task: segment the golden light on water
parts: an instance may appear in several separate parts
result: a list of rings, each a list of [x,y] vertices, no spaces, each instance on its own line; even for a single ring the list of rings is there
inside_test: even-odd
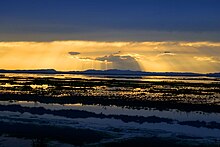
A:
[[[102,70],[109,69],[126,69],[137,70],[152,71],[156,72],[163,71],[201,72],[216,72],[220,71],[220,43],[206,42],[106,42],[84,41],[56,41],[52,42],[0,42],[0,69],[40,69],[51,68],[64,71],[73,70],[102,69]]]

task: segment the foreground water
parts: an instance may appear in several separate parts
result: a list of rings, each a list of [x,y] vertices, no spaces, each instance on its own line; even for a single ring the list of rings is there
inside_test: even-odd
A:
[[[2,145],[13,146],[12,141],[20,146],[49,145],[64,146],[77,145],[89,145],[93,146],[100,145],[102,146],[121,145],[132,142],[141,145],[145,144],[154,145],[158,143],[162,143],[172,146],[190,145],[191,146],[201,145],[220,146],[220,113],[218,105],[219,95],[219,80],[214,78],[197,77],[193,78],[179,77],[144,77],[138,78],[126,77],[114,78],[114,80],[109,77],[75,77],[59,75],[54,76],[50,75],[10,75],[1,76],[1,87],[2,93],[0,103],[0,132],[2,136],[0,138]],[[165,101],[178,101],[172,105],[176,105],[180,102],[189,103],[191,110],[172,106],[163,107],[140,105],[137,101],[144,102],[146,99],[161,102],[161,99]],[[29,89],[18,89],[28,85],[33,88]],[[72,100],[83,96],[83,101]],[[40,94],[40,100],[33,97]],[[135,103],[131,104],[130,99],[135,99]],[[92,103],[86,103],[92,99]],[[65,96],[68,95],[68,102]],[[64,98],[65,102],[60,103]],[[204,108],[206,108],[214,111],[209,111]],[[120,104],[117,102],[120,98]],[[123,105],[122,101],[127,103]],[[202,109],[199,108],[202,103]],[[4,97],[7,95],[8,100]],[[111,104],[107,102],[111,100]],[[175,96],[171,95],[175,93]]]

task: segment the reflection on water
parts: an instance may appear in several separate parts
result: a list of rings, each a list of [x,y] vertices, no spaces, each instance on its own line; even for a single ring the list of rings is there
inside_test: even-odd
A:
[[[139,77],[139,79],[126,76],[126,77],[104,77],[77,75],[48,75],[14,74],[8,74],[0,77],[0,92],[3,94],[29,94],[41,96],[63,97],[67,96],[76,97],[102,97],[128,99],[150,100],[165,101],[176,101],[199,104],[201,103],[204,104],[219,104],[220,100],[219,79],[214,78],[196,77],[195,78],[191,77]]]
[[[195,120],[202,121],[215,121],[219,123],[220,123],[220,113],[209,113],[197,111],[188,112],[180,111],[175,109],[165,110],[160,110],[149,108],[135,109],[123,107],[114,106],[90,105],[84,105],[80,103],[72,104],[62,104],[64,105],[58,104],[46,104],[37,102],[23,101],[0,101],[0,105],[19,105],[25,107],[42,107],[46,109],[55,110],[82,110],[97,113],[95,114],[100,114],[100,113],[108,115],[121,115],[138,116],[142,116],[146,117],[151,116],[155,116],[184,121],[182,120],[188,120],[197,121]]]
[[[1,94],[0,101],[0,129],[1,139],[8,135],[6,140],[10,140],[14,138],[14,142],[20,142],[26,146],[33,146],[37,144],[70,145],[105,145],[112,142],[121,141],[143,137],[145,141],[151,138],[156,138],[162,142],[164,137],[166,141],[170,139],[175,143],[179,142],[197,145],[205,145],[209,144],[220,145],[220,115],[219,106],[220,98],[219,79],[203,77],[139,77],[101,77],[78,75],[54,75],[6,74],[0,76],[0,90]],[[1,141],[0,146],[8,143]],[[57,135],[57,131],[62,133]]]
[[[103,75],[89,75],[71,74],[18,74],[8,73],[0,75],[1,80],[7,80],[14,77],[20,78],[20,83],[22,80],[27,81],[26,77],[27,78],[50,78],[67,79],[65,80],[72,79],[107,79],[111,80],[115,79],[119,80],[123,80],[142,81],[159,81],[157,82],[166,81],[171,81],[190,82],[203,83],[220,82],[220,78],[212,77],[190,77],[172,76],[132,76],[134,75],[130,76],[126,75],[127,76],[121,75],[113,75],[109,76]]]
[[[182,112],[175,110],[165,110],[161,111],[154,109],[131,109],[114,106],[87,105],[77,104],[66,104],[62,105],[58,104],[45,104],[33,102],[17,101],[10,102],[4,101],[0,101],[0,110],[6,110],[10,112],[3,111],[0,116],[11,121],[20,122],[29,120],[28,123],[31,120],[36,123],[39,120],[44,119],[44,123],[50,123],[60,125],[65,125],[73,127],[80,127],[93,129],[100,130],[112,128],[124,128],[125,130],[119,133],[126,135],[125,129],[129,127],[134,129],[138,129],[140,134],[143,130],[153,129],[170,132],[177,133],[185,133],[191,136],[196,136],[205,137],[207,135],[210,137],[220,137],[220,126],[213,129],[209,127],[209,123],[215,123],[216,125],[220,125],[220,113],[214,113],[192,112]],[[194,125],[194,122],[198,124],[201,123],[201,128]],[[67,122],[63,121],[65,118],[69,118]],[[70,119],[71,121],[76,123],[69,123]],[[13,106],[11,107],[2,107],[4,106]],[[210,134],[206,134],[207,130]],[[23,111],[28,113],[21,113]],[[136,119],[142,119],[139,121]],[[42,124],[42,121],[38,122]],[[6,115],[9,117],[4,117]],[[141,121],[143,123],[138,123]],[[162,132],[158,132],[159,134]],[[36,108],[38,109],[31,109]],[[22,114],[17,113],[19,112]],[[135,135],[136,133],[132,134]]]

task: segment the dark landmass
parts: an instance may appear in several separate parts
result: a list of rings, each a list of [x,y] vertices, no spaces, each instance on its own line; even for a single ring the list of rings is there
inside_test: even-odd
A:
[[[0,69],[0,73],[22,73],[37,74],[55,74],[59,73],[59,72],[53,69],[46,69],[32,70],[8,70]]]
[[[140,71],[122,70],[113,69],[105,70],[95,70],[77,71],[57,71],[53,69],[48,69],[30,70],[8,70],[0,69],[0,73],[20,73],[37,74],[74,74],[91,75],[127,75],[144,76],[179,76],[196,77],[202,76],[211,77],[220,77],[220,73],[211,73],[203,74],[199,73],[181,72],[148,72]]]

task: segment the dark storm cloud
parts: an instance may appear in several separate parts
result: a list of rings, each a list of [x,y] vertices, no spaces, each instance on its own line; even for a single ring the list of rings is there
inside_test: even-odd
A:
[[[219,41],[220,23],[220,1],[218,0],[104,0],[51,0],[2,0],[0,3],[0,16],[1,20],[0,29],[1,34],[0,39],[5,40],[9,39],[16,40],[22,39],[31,40],[55,40],[64,39],[102,40],[129,40],[133,41],[152,40],[195,40],[202,40]]]
[[[89,57],[80,57],[76,55],[80,55],[82,53],[78,52],[68,52],[69,55],[73,56],[73,58],[75,58],[79,60],[82,60],[87,61],[85,60],[90,61],[95,60]]]
[[[68,54],[74,56],[75,55],[79,55],[81,53],[77,52],[68,52]]]
[[[127,55],[122,55],[112,54],[108,56],[100,57],[96,58],[96,60],[100,61],[104,61],[111,62],[114,69],[126,70],[130,70],[141,71],[140,65],[139,64],[135,58],[131,56]]]

